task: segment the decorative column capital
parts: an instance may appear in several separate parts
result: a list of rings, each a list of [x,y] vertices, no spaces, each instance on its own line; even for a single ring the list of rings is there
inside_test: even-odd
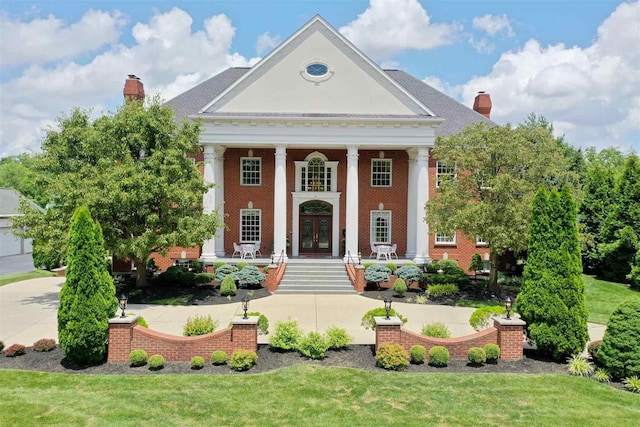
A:
[[[421,161],[427,162],[429,159],[429,149],[425,147],[419,147],[415,156],[415,159],[419,162],[423,162]]]
[[[276,145],[275,148],[275,154],[276,158],[280,158],[284,159],[286,156],[286,150],[287,146],[285,145]]]
[[[358,148],[354,146],[351,146],[347,147],[347,158],[350,160],[357,160],[358,156],[359,156],[358,152]]]

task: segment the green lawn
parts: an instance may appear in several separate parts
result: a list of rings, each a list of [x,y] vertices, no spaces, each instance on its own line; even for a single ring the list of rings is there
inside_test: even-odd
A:
[[[37,270],[27,273],[19,273],[8,275],[0,276],[0,286],[12,283],[30,279],[44,277],[53,277],[57,274],[49,271],[43,270]]]
[[[232,375],[129,375],[87,375],[55,374],[19,371],[0,371],[0,409],[2,425],[43,425],[146,426],[169,425],[192,426],[208,425],[293,426],[437,425],[442,426],[611,426],[636,426],[640,415],[640,396],[581,378],[561,375],[468,374],[409,374],[359,371],[354,369],[295,366],[264,374]]]
[[[589,313],[589,322],[606,324],[610,315],[617,307],[621,302],[631,299],[640,299],[640,292],[629,289],[629,287],[623,284],[596,279],[594,276],[583,275],[585,286],[585,296],[586,306]]]

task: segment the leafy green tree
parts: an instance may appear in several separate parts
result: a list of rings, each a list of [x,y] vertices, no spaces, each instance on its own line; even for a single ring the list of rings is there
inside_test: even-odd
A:
[[[581,351],[588,340],[587,321],[587,313],[584,301],[584,285],[581,274],[582,270],[579,240],[576,221],[576,207],[569,189],[565,186],[560,194],[554,190],[549,194],[543,187],[538,191],[532,205],[532,214],[527,263],[524,272],[522,289],[516,300],[518,311],[527,325],[528,336],[535,341],[538,349],[559,359]]]
[[[406,282],[408,287],[410,287],[412,283],[416,282],[420,282],[423,278],[423,274],[422,270],[415,265],[411,264],[412,265],[404,265],[395,270],[395,275],[402,279]]]
[[[477,274],[477,271],[480,271],[484,269],[484,263],[479,253],[474,253],[472,257],[472,259],[468,269],[474,272],[474,276],[478,275]]]
[[[222,224],[217,212],[203,213],[203,196],[207,189],[197,167],[185,154],[198,152],[199,124],[186,121],[178,123],[171,108],[160,104],[157,98],[145,104],[138,101],[126,101],[116,112],[105,115],[92,122],[88,112],[76,109],[67,117],[59,118],[59,130],[49,130],[43,144],[43,152],[38,161],[38,170],[44,173],[46,193],[54,196],[49,217],[23,205],[25,215],[15,225],[30,227],[24,234],[52,247],[65,248],[66,235],[55,230],[64,230],[76,206],[86,205],[102,225],[106,247],[114,256],[132,259],[137,267],[137,286],[146,285],[146,262],[152,252],[164,253],[173,246],[193,247],[214,236]]]
[[[16,156],[12,156],[0,159],[0,187],[11,188],[16,190],[23,196],[33,201],[43,208],[47,204],[48,198],[39,183],[39,174],[35,167],[35,157],[25,153]]]
[[[567,162],[550,131],[540,127],[530,129],[521,127],[515,129],[510,126],[491,126],[484,124],[475,124],[450,137],[437,137],[433,155],[438,161],[456,165],[457,177],[450,179],[444,179],[436,189],[436,196],[427,202],[425,220],[430,224],[430,233],[452,234],[457,229],[474,241],[477,236],[482,236],[491,250],[491,271],[489,287],[493,291],[498,290],[497,276],[499,256],[507,251],[517,253],[527,249],[531,212],[531,202],[539,186],[553,187],[565,184],[575,185],[577,179],[576,174],[568,171]]]
[[[599,245],[599,250],[601,262],[600,274],[605,280],[620,282],[624,282],[626,278],[631,272],[636,252],[640,246],[637,235],[630,226],[627,226],[615,233],[617,239],[612,243],[603,243]]]
[[[61,347],[66,357],[80,364],[92,364],[101,361],[105,356],[108,331],[108,319],[114,315],[118,306],[113,281],[107,269],[106,258],[100,225],[94,222],[87,207],[79,207],[72,216],[69,234],[66,281],[60,292],[60,304],[58,310],[58,336]]]

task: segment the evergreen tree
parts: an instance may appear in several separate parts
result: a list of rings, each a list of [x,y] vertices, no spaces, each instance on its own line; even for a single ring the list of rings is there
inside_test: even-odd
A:
[[[60,304],[58,310],[58,336],[61,347],[66,357],[80,364],[92,364],[100,361],[105,357],[108,331],[108,319],[115,314],[117,307],[114,285],[106,267],[104,246],[100,226],[94,222],[87,207],[79,207],[73,214],[70,229],[67,256],[67,274],[65,283],[60,293]]]
[[[616,233],[628,225],[637,232],[640,230],[640,161],[637,155],[631,154],[625,159],[624,169],[616,187],[616,200],[610,215],[604,228],[606,242],[611,242],[617,240]]]
[[[555,190],[549,195],[541,188],[534,199],[532,207],[532,215],[527,264],[525,268],[522,288],[516,302],[521,317],[527,324],[527,330],[530,338],[534,340],[539,350],[559,359],[581,351],[588,339],[587,322],[587,314],[584,302],[584,285],[581,275],[582,269],[579,240],[576,221],[576,206],[569,190],[565,187],[560,194]]]

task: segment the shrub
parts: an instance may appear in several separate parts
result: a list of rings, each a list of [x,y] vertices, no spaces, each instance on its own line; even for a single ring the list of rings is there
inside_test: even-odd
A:
[[[24,345],[20,344],[13,344],[4,350],[5,356],[8,357],[15,357],[20,355],[24,355],[26,353],[26,349]]]
[[[220,292],[221,296],[235,296],[236,294],[237,288],[235,282],[235,281],[232,275],[227,275],[222,281],[220,288]]]
[[[241,261],[237,263],[236,262],[236,266],[238,271],[242,271],[245,267],[249,266],[249,263],[247,262]]]
[[[305,336],[301,337],[298,342],[297,349],[300,353],[312,359],[321,359],[325,357],[325,354],[329,346],[327,341],[323,335],[319,333],[314,331],[315,332],[310,332]]]
[[[425,294],[421,294],[417,296],[416,297],[416,303],[419,304],[426,304],[426,303],[428,299],[426,295]]]
[[[340,349],[346,347],[349,343],[353,341],[353,337],[349,335],[345,329],[335,326],[330,326],[326,332],[326,337],[329,349]]]
[[[437,367],[444,367],[448,364],[450,356],[448,349],[442,346],[435,346],[430,349],[429,354],[429,365]]]
[[[148,357],[147,352],[141,349],[135,349],[130,352],[129,357],[129,361],[131,365],[131,366],[136,367],[142,366],[146,364],[147,362]]]
[[[394,282],[393,289],[400,297],[404,296],[404,294],[407,290],[407,287],[404,280],[400,278],[399,278]]]
[[[444,324],[440,322],[433,322],[435,323],[426,324],[422,327],[421,335],[437,338],[451,338],[451,333],[448,327]]]
[[[404,370],[409,364],[409,356],[406,351],[401,345],[392,343],[387,343],[379,346],[379,347],[376,353],[377,365],[386,369],[400,371]]]
[[[486,361],[486,354],[483,348],[477,347],[472,347],[468,350],[468,354],[467,354],[469,362],[474,365],[477,366],[484,364]]]
[[[367,329],[375,330],[375,322],[374,317],[386,317],[386,311],[383,307],[379,307],[368,311],[361,320],[361,326]],[[390,311],[390,316],[395,316],[399,318],[404,324],[409,320],[404,317],[393,308]]]
[[[226,352],[221,350],[216,350],[212,352],[211,357],[211,362],[215,365],[223,365],[227,363],[227,359],[228,357]]]
[[[233,352],[229,361],[229,367],[234,370],[239,371],[244,371],[249,369],[256,364],[258,358],[257,354],[253,351],[238,349]]]
[[[418,282],[422,279],[423,274],[421,270],[414,264],[406,264],[399,268],[395,271],[395,275],[403,280],[410,285],[411,283]]]
[[[145,319],[141,316],[138,316],[137,322],[138,324],[139,325],[143,327],[148,328],[148,324]]]
[[[159,370],[163,368],[165,363],[165,360],[163,356],[158,354],[155,354],[150,357],[148,361],[149,369],[152,370]]]
[[[592,375],[592,379],[598,382],[603,383],[609,383],[611,378],[609,372],[605,369],[600,367],[595,369]]]
[[[385,266],[390,270],[391,274],[394,274],[397,269],[398,268],[396,264],[392,262],[388,262],[390,263],[386,263]]]
[[[165,285],[186,286],[192,286],[195,282],[195,274],[189,272],[187,267],[179,266],[172,266],[158,276],[159,282]]]
[[[636,376],[631,376],[633,377],[628,377],[623,380],[623,384],[626,389],[634,393],[640,393],[640,377]]]
[[[248,315],[246,316],[259,316],[258,322],[257,326],[259,335],[266,335],[269,333],[268,328],[269,328],[269,324],[268,320],[266,316],[258,312],[250,312],[246,314]]]
[[[459,290],[458,286],[450,283],[449,284],[433,285],[429,286],[426,293],[429,298],[442,298],[449,297],[453,296],[457,294]]]
[[[426,357],[426,350],[424,346],[418,345],[413,345],[410,350],[410,359],[411,363],[416,364],[423,364]]]
[[[244,287],[259,287],[266,280],[266,276],[256,267],[251,265],[247,265],[235,274],[238,280],[240,285]]]
[[[34,242],[32,253],[32,257],[35,268],[40,269],[40,268],[50,270],[60,267],[64,262],[64,254],[57,250],[47,250],[41,245],[36,242]]]
[[[489,363],[497,363],[500,357],[500,348],[497,344],[489,343],[483,347],[483,348],[486,355],[486,361]]]
[[[498,316],[505,313],[506,311],[504,306],[499,306],[487,306],[476,309],[469,318],[469,323],[477,332],[490,326],[490,318],[494,316]]]
[[[598,250],[600,258],[604,267],[600,270],[604,280],[619,282],[624,282],[627,276],[632,271],[632,267],[638,246],[638,238],[633,228],[629,224],[623,228],[615,232],[615,240],[610,243],[602,243],[598,245]]]
[[[212,282],[214,277],[214,275],[210,273],[197,273],[195,276],[195,284],[208,284]]]
[[[5,345],[3,341],[1,339],[0,341],[0,352],[4,350]]]
[[[201,356],[193,356],[190,361],[191,369],[197,370],[198,369],[202,369],[204,366],[204,358]]]
[[[193,318],[189,317],[183,329],[183,336],[196,336],[208,334],[213,332],[218,326],[218,322],[213,320],[210,315],[204,316],[197,315]]]
[[[590,342],[587,346],[587,351],[593,361],[597,361],[597,357],[599,349],[602,344],[602,340],[597,340]]]
[[[579,354],[577,354],[570,357],[567,362],[568,364],[567,368],[570,375],[585,377],[589,377],[593,372],[594,368],[592,364],[583,356]]]
[[[230,264],[224,264],[215,268],[215,280],[220,283],[222,283],[227,276],[232,274],[236,272],[238,268]]]
[[[373,264],[365,268],[365,273],[364,277],[367,282],[374,282],[379,285],[379,283],[388,281],[391,273],[391,270],[387,267],[381,264]]]
[[[54,339],[43,338],[36,341],[33,345],[33,350],[37,352],[46,352],[51,351],[56,348],[56,343]]]
[[[296,320],[291,320],[287,321],[280,321],[275,323],[274,333],[269,340],[272,347],[281,350],[290,351],[296,349],[299,341],[303,334]]]
[[[214,262],[213,266],[214,268],[214,272],[217,272],[220,267],[227,264],[225,261],[216,261],[218,262]]]
[[[601,345],[598,350],[597,355],[598,362],[604,365],[615,378],[620,378],[640,375],[640,299],[623,302],[611,315]]]

